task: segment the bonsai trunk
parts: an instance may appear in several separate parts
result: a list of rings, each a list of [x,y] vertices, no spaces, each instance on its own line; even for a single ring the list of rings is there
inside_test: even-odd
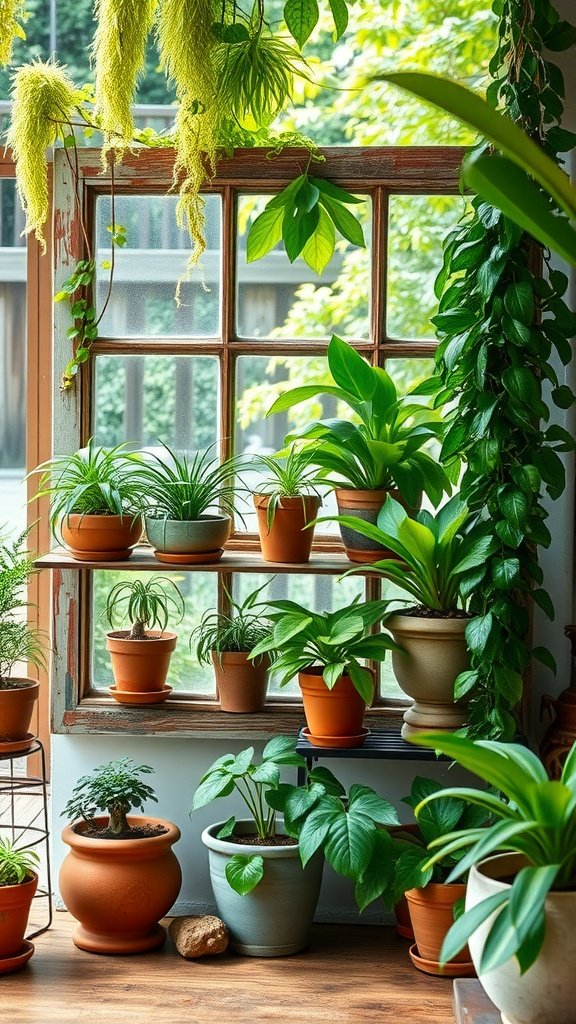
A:
[[[107,807],[110,817],[108,827],[108,831],[115,835],[122,835],[129,831],[130,827],[127,821],[126,812],[122,804],[118,802],[110,805]]]
[[[145,625],[144,621],[140,620],[136,620],[132,625],[132,627],[128,639],[140,640],[145,637]]]

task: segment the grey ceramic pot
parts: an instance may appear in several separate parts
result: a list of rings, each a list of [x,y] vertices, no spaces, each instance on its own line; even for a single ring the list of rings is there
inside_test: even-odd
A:
[[[184,554],[213,552],[223,547],[231,532],[231,520],[229,516],[219,515],[203,515],[199,519],[188,521],[168,520],[150,517],[146,517],[145,524],[148,540],[155,549],[163,553]]]
[[[316,854],[306,866],[302,867],[298,845],[273,847],[237,844],[217,839],[216,835],[224,823],[220,822],[209,827],[202,832],[202,842],[208,847],[211,882],[219,914],[229,928],[231,948],[244,955],[262,957],[278,957],[297,953],[306,946],[320,890],[324,860],[322,854]],[[230,886],[225,875],[226,865],[234,854],[251,855],[258,854],[264,858],[264,877],[253,891],[244,896],[238,895]],[[249,833],[256,831],[252,820],[241,820],[236,823],[236,832]],[[278,821],[278,831],[282,832],[282,822]]]

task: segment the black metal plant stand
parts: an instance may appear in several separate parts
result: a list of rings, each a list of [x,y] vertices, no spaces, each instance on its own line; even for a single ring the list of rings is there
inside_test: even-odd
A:
[[[300,729],[297,740],[296,751],[305,757],[308,770],[312,769],[314,760],[327,758],[380,760],[385,759],[411,761],[427,761],[446,760],[442,757],[438,758],[433,750],[417,747],[403,740],[399,729],[389,729],[387,730],[373,730],[366,738],[364,743],[361,747],[349,748],[326,748],[313,746]],[[305,783],[306,773],[304,768],[298,768],[298,786]]]
[[[44,748],[41,742],[36,738],[24,752],[0,753],[0,834],[5,835],[20,849],[35,849],[40,854],[45,853],[42,859],[46,869],[46,888],[38,888],[34,899],[47,898],[47,920],[42,926],[26,937],[29,941],[44,932],[51,926],[53,914],[51,870],[49,845],[48,800],[46,776],[46,762]],[[39,752],[41,759],[41,776],[23,776],[15,774],[14,762]],[[17,820],[18,811],[16,801],[17,796],[30,797],[41,796],[41,806],[32,815],[28,821]],[[3,765],[8,762],[8,774],[3,774]],[[4,810],[4,800],[7,796],[7,806]]]

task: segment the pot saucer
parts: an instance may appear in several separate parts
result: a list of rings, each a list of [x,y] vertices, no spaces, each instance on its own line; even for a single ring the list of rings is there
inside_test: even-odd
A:
[[[172,692],[172,687],[167,685],[161,691],[154,691],[138,692],[118,690],[115,685],[108,688],[109,692],[118,703],[132,705],[142,705],[157,704],[166,700]]]
[[[302,737],[310,742],[314,746],[327,748],[342,749],[354,748],[362,746],[366,738],[371,731],[364,727],[359,734],[348,736],[320,736],[312,734],[307,726],[302,729]]]
[[[18,740],[0,742],[0,755],[4,755],[24,753],[33,745],[36,740],[36,736],[28,732],[25,738]]]
[[[128,548],[119,550],[107,551],[98,550],[96,551],[90,551],[67,548],[68,553],[76,560],[81,561],[114,562],[128,560],[133,552],[133,548]]]
[[[413,964],[420,970],[428,974],[446,978],[465,977],[476,977],[476,972],[472,962],[450,962],[441,966],[439,962],[424,959],[419,955],[417,945],[413,944],[408,951]]]
[[[15,972],[23,968],[34,953],[35,948],[32,942],[24,940],[20,951],[14,956],[0,959],[0,975]]]
[[[223,554],[223,548],[212,551],[196,553],[175,553],[161,552],[156,549],[154,551],[154,555],[161,563],[189,565],[196,564],[207,564],[216,562],[220,560]]]

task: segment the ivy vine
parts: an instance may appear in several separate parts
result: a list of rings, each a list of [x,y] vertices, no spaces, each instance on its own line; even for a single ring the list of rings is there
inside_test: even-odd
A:
[[[436,403],[456,402],[440,458],[446,463],[463,454],[468,464],[461,483],[462,496],[479,515],[480,529],[490,540],[487,562],[467,581],[474,618],[466,631],[472,666],[456,680],[455,696],[469,699],[468,733],[473,736],[511,739],[518,728],[513,712],[522,695],[523,677],[532,655],[554,670],[554,658],[545,648],[530,649],[530,611],[534,601],[551,620],[555,612],[538,563],[538,549],[551,543],[543,497],[558,498],[566,485],[561,453],[575,449],[574,439],[561,427],[550,423],[550,402],[564,410],[576,400],[570,389],[560,383],[552,362],[557,357],[566,366],[572,357],[570,340],[576,332],[576,317],[564,300],[569,279],[561,272],[550,268],[549,253],[541,250],[498,210],[476,197],[471,214],[445,239],[443,267],[436,283],[440,311],[434,321],[440,339],[436,368],[442,384]],[[498,48],[489,66],[493,80],[487,91],[489,102],[502,108],[554,157],[575,147],[576,136],[560,128],[565,86],[560,68],[543,55],[543,51],[563,51],[576,42],[576,29],[560,19],[549,0],[494,0],[493,9],[499,18]]]

